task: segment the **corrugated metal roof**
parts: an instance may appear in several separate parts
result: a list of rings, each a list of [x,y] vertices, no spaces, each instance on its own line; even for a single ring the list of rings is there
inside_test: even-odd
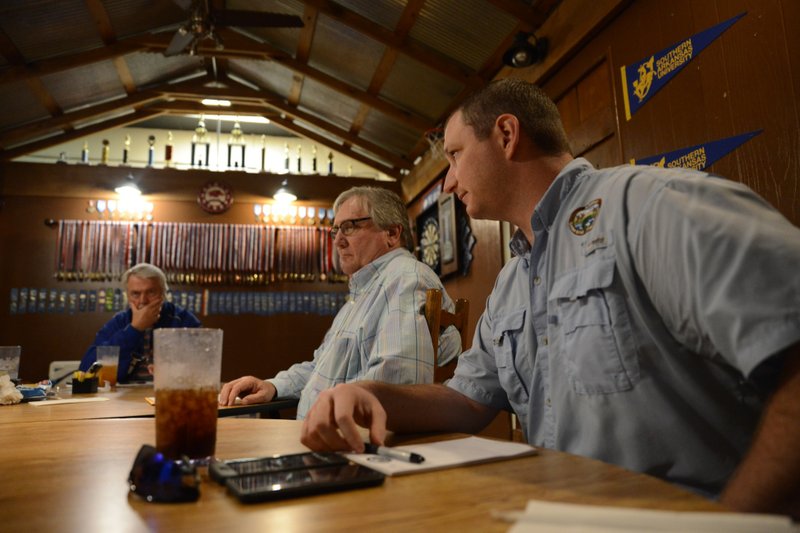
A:
[[[363,90],[367,89],[384,52],[385,47],[366,36],[326,16],[320,16],[318,19],[309,61],[309,65],[346,82],[350,83]]]
[[[391,30],[395,29],[407,3],[405,0],[338,0],[336,3],[343,6],[385,28]]]
[[[68,72],[62,72],[42,77],[42,82],[60,107],[66,112],[70,110],[84,107],[93,103],[98,103],[113,98],[125,96],[126,94],[112,61],[103,61],[74,69]]]
[[[445,113],[453,98],[464,88],[462,84],[412,59],[402,55],[397,58],[392,71],[381,91],[381,97],[406,108],[411,109],[435,121],[441,114]]]
[[[5,0],[0,3],[0,29],[8,38],[0,62],[0,159],[14,159],[38,138],[58,132],[67,141],[79,138],[75,126],[101,121],[136,104],[145,118],[149,106],[158,106],[156,112],[178,114],[196,111],[200,99],[208,95],[233,100],[232,113],[301,115],[296,123],[285,123],[282,127],[315,136],[332,149],[352,147],[350,154],[389,176],[401,177],[424,149],[423,132],[439,124],[470,90],[487,83],[500,68],[501,45],[510,41],[520,25],[530,24],[514,17],[530,6],[530,1],[430,0],[409,3],[403,0],[230,0],[212,2],[213,8],[289,14],[302,18],[305,27],[216,27],[229,46],[218,51],[197,34],[198,56],[189,56],[190,45],[173,56],[164,55],[178,28],[186,25],[193,15],[170,0],[104,0],[90,5],[84,0]],[[310,42],[308,58],[296,54]],[[146,100],[138,97],[143,91],[152,91]]]
[[[358,110],[360,105],[357,101],[345,95],[332,91],[322,84],[310,79],[306,79],[303,84],[302,96],[299,107],[312,113],[342,129],[347,130]]]
[[[410,33],[411,37],[452,58],[456,61],[475,70],[479,70],[508,34],[513,32],[518,21],[511,16],[499,10],[485,0],[427,0],[419,14],[417,20]]]
[[[102,46],[103,42],[86,8],[86,3],[82,0],[39,0],[34,11],[28,3],[20,3],[18,7],[10,6],[0,13],[0,28],[12,41],[27,62],[36,61],[62,54],[65,50],[80,51]]]

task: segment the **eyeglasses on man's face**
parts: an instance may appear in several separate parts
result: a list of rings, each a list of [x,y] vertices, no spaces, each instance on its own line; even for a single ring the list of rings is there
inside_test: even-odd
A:
[[[371,219],[373,217],[361,217],[363,218],[349,219],[342,222],[338,225],[334,225],[330,230],[331,237],[334,239],[341,230],[342,236],[348,236],[352,235],[354,231],[358,228],[356,224],[360,222],[366,221]]]

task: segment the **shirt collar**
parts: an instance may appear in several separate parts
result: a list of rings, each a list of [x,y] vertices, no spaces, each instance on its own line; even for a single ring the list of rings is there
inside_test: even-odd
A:
[[[562,202],[572,189],[580,175],[593,169],[592,165],[584,158],[575,158],[562,169],[547,190],[537,205],[531,218],[531,227],[535,235],[549,230],[560,208]],[[531,250],[531,246],[523,232],[518,228],[515,232],[509,245],[513,255],[522,256],[529,254]]]
[[[401,247],[383,254],[351,275],[349,281],[349,288],[352,295],[356,295],[365,291],[381,273],[392,259],[401,255],[412,255],[406,248]]]

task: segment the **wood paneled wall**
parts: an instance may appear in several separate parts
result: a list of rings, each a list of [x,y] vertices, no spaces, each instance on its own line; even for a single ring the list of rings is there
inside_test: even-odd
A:
[[[749,185],[796,225],[800,225],[800,67],[800,34],[793,29],[800,27],[800,4],[795,0],[679,0],[671,2],[639,0],[629,4],[561,68],[541,79],[533,79],[534,70],[511,73],[538,83],[558,102],[575,148],[598,166],[609,166],[761,129],[762,133],[711,166],[709,171]],[[628,121],[624,114],[620,69],[743,12],[747,14],[701,52]],[[609,88],[607,95],[597,89]],[[587,143],[594,145],[585,153]]]
[[[45,379],[50,361],[80,359],[101,326],[114,315],[110,312],[41,313],[9,315],[9,294],[12,287],[54,288],[59,290],[94,289],[119,286],[117,281],[93,282],[70,282],[53,279],[57,230],[44,225],[44,219],[91,219],[96,216],[86,212],[88,197],[83,194],[101,192],[98,175],[103,169],[73,166],[63,170],[71,173],[66,179],[61,175],[61,191],[55,191],[49,186],[42,190],[48,195],[35,196],[39,182],[58,182],[39,175],[43,168],[55,174],[62,170],[58,165],[17,165],[6,166],[1,178],[6,180],[5,194],[0,199],[0,345],[22,345],[20,376],[27,380]],[[289,314],[261,316],[243,314],[199,316],[204,326],[224,329],[222,378],[227,380],[246,374],[268,377],[296,362],[309,359],[332,321],[332,316]],[[230,210],[223,214],[211,215],[201,210],[194,198],[178,195],[156,201],[155,217],[158,221],[249,224],[254,221],[251,203],[241,200],[246,194],[239,194]],[[291,282],[285,281],[262,286],[208,286],[213,291],[347,291],[347,283],[307,282]],[[220,174],[183,172],[182,187],[195,194],[204,180],[224,178]],[[332,201],[341,189],[335,189],[316,199]],[[203,290],[201,286],[173,285],[176,290]],[[13,181],[16,194],[8,194],[9,181]],[[158,180],[158,171],[151,171],[152,180]]]

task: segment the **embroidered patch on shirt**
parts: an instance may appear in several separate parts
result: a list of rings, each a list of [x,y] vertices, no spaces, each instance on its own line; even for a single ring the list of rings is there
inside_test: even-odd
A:
[[[581,245],[584,251],[584,255],[587,256],[591,254],[595,251],[599,249],[603,249],[608,247],[611,243],[610,238],[606,238],[606,236],[601,234],[587,240],[581,243]]]
[[[592,229],[601,208],[602,200],[599,198],[591,201],[585,206],[577,208],[571,215],[569,221],[569,228],[574,234],[580,236],[584,235]]]

